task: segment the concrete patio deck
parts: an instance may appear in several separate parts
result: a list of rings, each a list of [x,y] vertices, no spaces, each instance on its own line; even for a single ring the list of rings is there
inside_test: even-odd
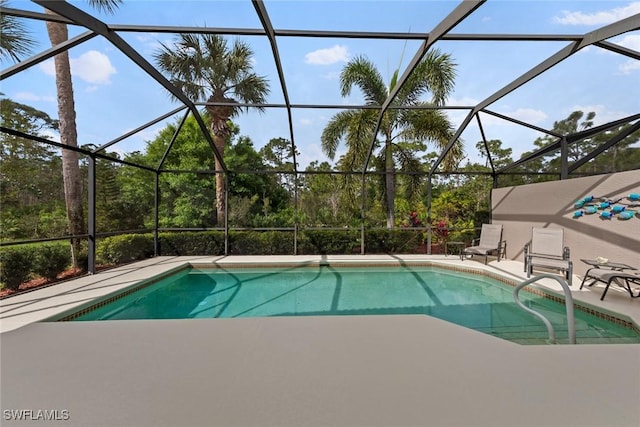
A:
[[[378,316],[267,318],[92,322],[38,322],[45,318],[127,286],[146,277],[179,268],[186,262],[259,263],[266,259],[272,262],[318,262],[322,257],[162,257],[143,261],[0,301],[1,408],[3,425],[48,425],[35,418],[41,409],[68,416],[55,425],[100,426],[197,426],[229,425],[392,426],[411,425],[501,426],[640,426],[640,345],[522,346],[426,316]],[[336,262],[405,262],[430,260],[494,271],[518,278],[524,277],[522,263],[511,261],[491,262],[488,266],[454,257],[411,255],[397,257],[358,255],[324,258]],[[573,293],[576,300],[625,315],[639,324],[640,301],[612,287],[604,302],[599,301],[603,286],[578,290],[581,278],[574,277]],[[542,284],[551,288],[559,285],[551,280]],[[15,420],[19,413],[28,420]]]

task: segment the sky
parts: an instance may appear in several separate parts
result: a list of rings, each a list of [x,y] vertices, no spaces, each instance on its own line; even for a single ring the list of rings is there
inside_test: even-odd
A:
[[[596,112],[595,125],[640,113],[640,61],[590,45],[490,106],[489,110],[548,129],[574,111]],[[103,145],[177,108],[180,104],[107,40],[99,36],[69,50],[73,77],[79,144]],[[286,37],[276,38],[290,101],[295,104],[361,105],[363,101],[361,93],[355,88],[347,98],[340,95],[339,75],[346,63],[357,56],[365,56],[374,63],[387,84],[396,68],[402,73],[422,42],[416,41]],[[428,33],[458,5],[458,1],[439,0],[385,1],[266,0],[264,4],[274,29],[366,31]],[[536,1],[489,0],[450,32],[460,34],[582,34],[640,12],[640,1],[593,0],[585,1],[540,0]],[[474,106],[566,46],[567,42],[438,41],[433,47],[451,55],[457,66],[455,88],[446,103],[453,106]],[[110,24],[262,29],[251,0],[213,1],[125,0],[112,16],[94,11],[87,1],[70,2]],[[0,90],[7,98],[33,106],[57,118],[56,91],[52,60],[48,60],[1,81]],[[299,168],[304,169],[311,161],[328,161],[333,164],[344,151],[342,146],[333,160],[326,157],[320,147],[320,135],[331,117],[342,110],[294,109],[292,113],[294,131],[293,138],[299,150]],[[273,138],[291,138],[285,109],[268,108],[263,115],[251,110],[235,119],[242,135],[248,136],[258,150]],[[480,113],[486,139],[498,139],[513,150],[513,159],[533,149],[533,141],[544,134]],[[266,103],[283,104],[284,98],[268,41],[264,36],[239,36],[254,49],[254,71],[269,80],[271,89]],[[176,34],[121,32],[120,36],[151,63],[161,43],[169,44],[176,38]],[[181,118],[181,112],[110,147],[121,154],[142,150],[165,125]],[[475,120],[462,135],[468,162],[482,161],[475,147],[482,137]],[[25,20],[37,43],[34,54],[50,47],[44,22]],[[608,40],[640,53],[640,29]],[[23,0],[9,0],[8,7],[42,12],[40,5]],[[465,110],[448,110],[449,119],[457,127],[467,114]],[[83,33],[86,29],[69,26],[70,37]],[[2,69],[14,65],[3,58]]]

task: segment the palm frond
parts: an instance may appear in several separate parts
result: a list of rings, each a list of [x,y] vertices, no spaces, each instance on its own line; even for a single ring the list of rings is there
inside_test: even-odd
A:
[[[422,164],[418,158],[416,158],[413,152],[408,151],[396,146],[397,150],[396,149],[397,156],[400,166],[399,171],[410,174],[402,175],[402,187],[405,198],[412,200],[420,197],[423,185],[422,184],[423,179],[421,175],[413,174],[416,172],[423,172]]]
[[[343,69],[340,76],[341,95],[346,98],[351,92],[354,85],[360,88],[364,96],[366,104],[371,105],[381,105],[387,98],[388,91],[378,70],[375,68],[374,64],[363,56],[358,56],[350,61]]]
[[[0,57],[10,57],[15,62],[20,61],[21,56],[28,55],[36,44],[34,40],[30,36],[28,30],[21,20],[17,19],[16,17],[0,14]],[[7,0],[1,0],[0,6],[7,7]]]
[[[398,94],[397,103],[400,105],[413,105],[420,102],[424,94],[431,93],[432,97],[431,102],[439,106],[444,104],[454,87],[456,73],[455,68],[456,64],[452,62],[451,58],[449,54],[443,54],[437,49],[433,49],[428,52],[414,70],[401,89]]]
[[[122,4],[122,0],[89,0],[89,4],[94,8],[100,11],[107,12],[105,13],[113,14],[118,7]]]
[[[350,156],[350,166],[361,168],[363,167],[374,137],[373,133],[377,122],[378,112],[371,110],[363,110],[354,112],[346,134],[345,142]],[[374,142],[374,150],[378,144]]]
[[[431,143],[441,152],[449,143],[453,137],[454,133],[453,128],[446,115],[440,111],[436,110],[417,110],[403,110],[399,120],[403,129],[402,136],[405,141],[426,141]],[[464,155],[463,145],[462,140],[458,139],[454,144],[444,160],[445,166],[449,167],[457,165],[462,159]]]
[[[324,129],[321,136],[321,144],[322,150],[330,159],[334,159],[340,141],[349,129],[349,124],[355,111],[344,111],[335,114]]]

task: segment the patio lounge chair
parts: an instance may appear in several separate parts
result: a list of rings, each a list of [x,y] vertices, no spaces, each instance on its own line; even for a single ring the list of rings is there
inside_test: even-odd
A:
[[[588,269],[583,279],[580,289],[582,289],[588,279],[592,279],[588,286],[591,286],[597,282],[602,282],[606,284],[606,286],[600,300],[604,300],[606,294],[612,282],[616,283],[627,290],[632,298],[640,297],[640,290],[638,291],[638,295],[634,295],[631,286],[631,282],[640,286],[640,274],[637,272],[616,270],[602,269],[596,267]]]
[[[554,269],[563,272],[570,287],[572,284],[572,279],[573,265],[570,259],[570,251],[568,247],[564,246],[563,232],[563,228],[551,228],[533,227],[531,241],[524,246],[524,266],[528,278],[530,277],[534,267],[540,267],[548,269]]]
[[[487,264],[487,258],[490,253],[497,252],[497,261],[499,262],[502,255],[506,255],[506,242],[502,240],[502,224],[483,224],[482,226],[480,238],[472,240],[472,246],[464,248],[461,254],[461,259],[464,259],[465,255],[483,255],[485,258],[483,263]]]

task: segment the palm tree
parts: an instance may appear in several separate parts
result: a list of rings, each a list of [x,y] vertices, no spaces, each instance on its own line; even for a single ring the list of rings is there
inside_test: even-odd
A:
[[[222,36],[209,34],[200,35],[192,34],[181,34],[173,46],[163,45],[154,56],[159,68],[168,73],[172,83],[193,100],[228,104],[226,105],[209,105],[205,108],[212,118],[210,128],[215,146],[222,157],[227,140],[231,135],[230,118],[234,117],[241,111],[241,107],[235,106],[237,102],[259,104],[264,103],[269,92],[269,85],[266,79],[254,73],[252,69],[253,52],[247,44],[236,39],[230,47]],[[224,195],[225,191],[225,183],[220,162],[216,157],[216,207],[218,224],[224,224],[226,211]],[[260,112],[264,111],[264,107],[256,107]]]
[[[59,122],[59,130],[61,143],[73,147],[78,147],[77,138],[76,117],[70,64],[67,50],[54,56]],[[75,235],[84,234],[84,219],[82,201],[82,184],[77,151],[62,149],[62,165],[65,200],[70,234]],[[46,25],[51,45],[56,46],[68,40],[68,30],[66,24],[47,20]],[[110,13],[114,12],[122,0],[89,0],[90,4],[100,10]],[[72,256],[73,268],[78,266],[77,257],[80,247],[80,239],[72,239]],[[45,8],[45,13],[52,15],[58,14]]]
[[[0,57],[6,57],[11,58],[15,62],[19,61],[21,56],[30,53],[31,49],[35,44],[34,40],[30,37],[26,28],[21,21],[14,17],[3,14],[0,14]],[[0,7],[8,7],[7,0],[0,0]]]
[[[389,109],[384,113],[379,130],[383,141],[375,141],[375,148],[381,148],[373,162],[377,169],[385,172],[382,187],[383,201],[385,206],[388,227],[394,227],[394,201],[396,193],[396,169],[417,172],[422,165],[415,155],[416,149],[424,147],[425,142],[433,142],[441,150],[453,136],[452,126],[444,114],[434,109]],[[364,166],[379,114],[376,109],[342,111],[333,116],[323,131],[321,138],[323,152],[333,160],[340,143],[344,137],[347,151],[340,163],[345,170],[356,170]],[[455,76],[455,65],[448,54],[442,54],[437,50],[431,50],[416,67],[397,94],[391,106],[425,106],[442,105],[452,89]],[[348,96],[354,86],[360,87],[367,105],[381,106],[397,83],[398,69],[394,73],[388,88],[373,63],[362,55],[351,60],[343,69],[340,76],[341,96]],[[463,154],[461,144],[458,140],[445,159],[446,167],[455,166]],[[417,175],[408,175],[406,190],[410,193],[418,192],[420,179]],[[427,91],[433,95],[430,103],[419,100]]]

